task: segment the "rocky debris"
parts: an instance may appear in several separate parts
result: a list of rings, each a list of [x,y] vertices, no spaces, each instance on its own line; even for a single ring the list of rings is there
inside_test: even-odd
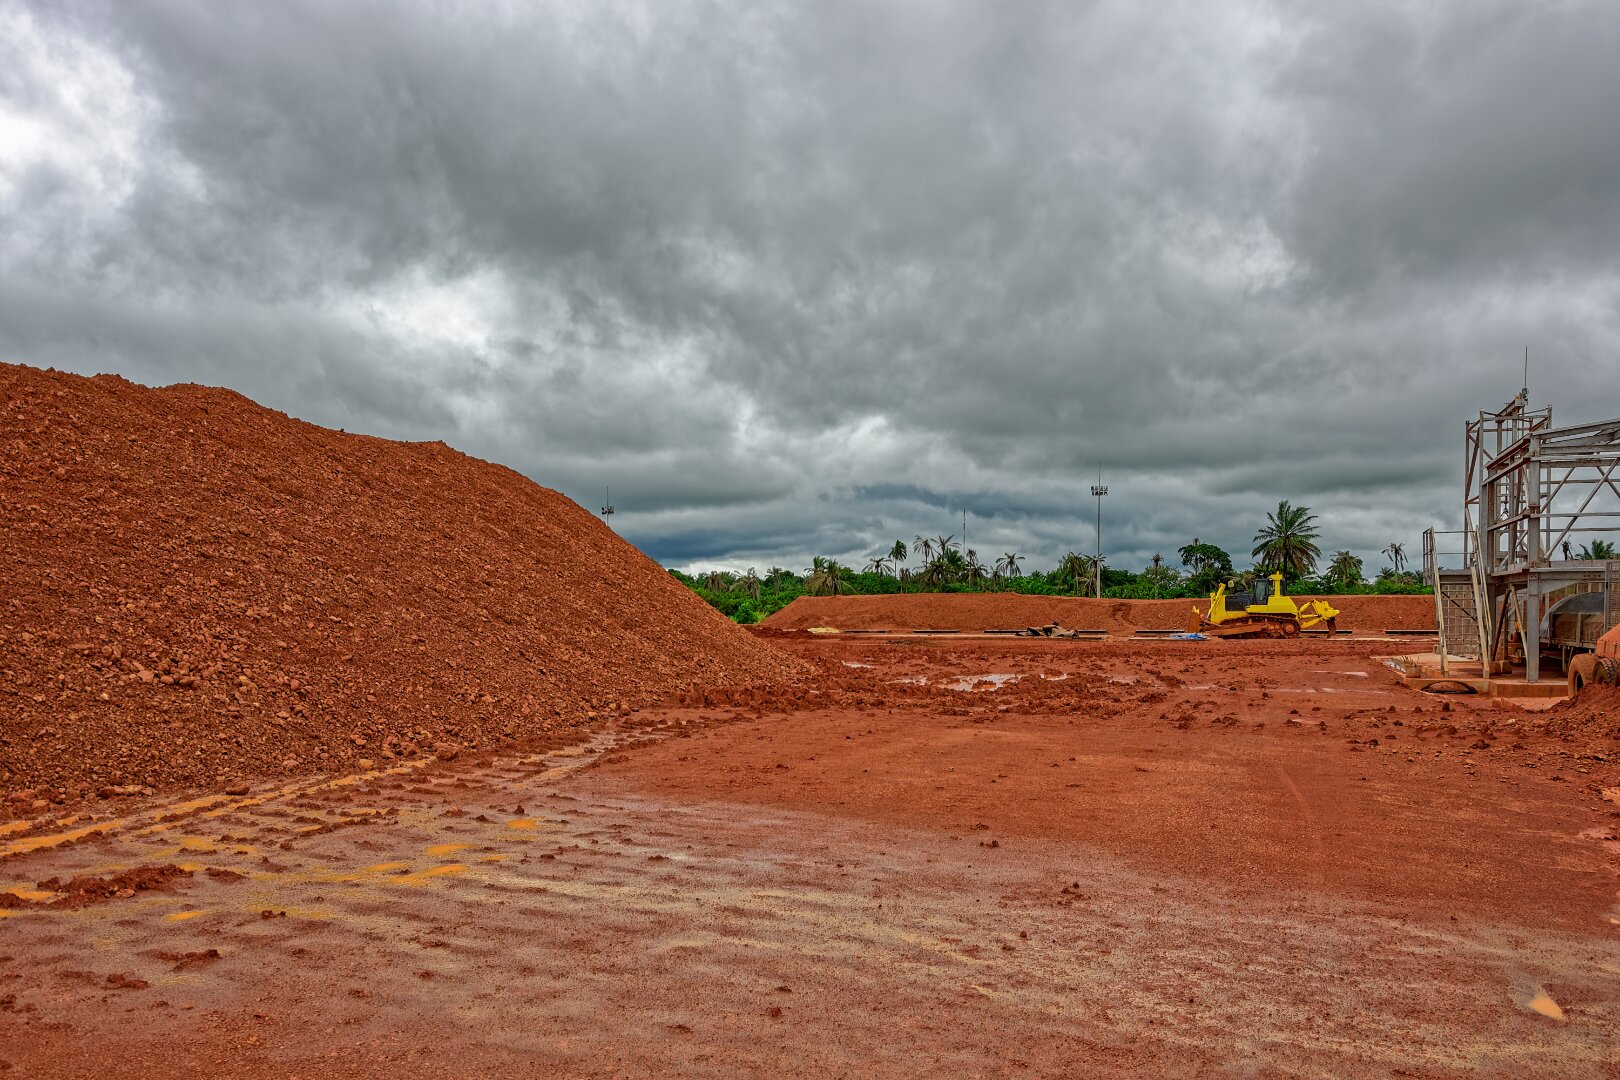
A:
[[[59,894],[55,898],[40,902],[52,908],[78,908],[118,899],[127,899],[143,891],[173,891],[178,881],[192,876],[192,871],[171,864],[162,866],[142,866],[105,877],[83,876],[64,882],[54,877],[37,883],[39,889]]]
[[[1600,747],[1613,751],[1609,758],[1620,755],[1620,687],[1587,686],[1576,696],[1557,703],[1543,712],[1527,714],[1521,724],[1527,730],[1556,737],[1565,743],[1578,742],[1583,743],[1596,742]]]
[[[1086,632],[1066,628],[1054,622],[1039,626],[1031,626],[1019,632],[1019,636],[1069,639],[1087,636]]]
[[[156,954],[158,958],[174,963],[170,971],[177,972],[201,965],[209,964],[222,958],[220,951],[216,948],[209,948],[205,950],[197,950],[185,952],[161,951]]]
[[[0,798],[26,812],[92,795],[115,799],[177,785],[244,786],[250,778],[352,770],[362,758],[382,766],[450,744],[465,754],[564,733],[679,695],[796,681],[804,666],[725,620],[583,508],[511,471],[434,443],[408,444],[330,431],[266,409],[230,391],[188,385],[149,390],[110,375],[88,378],[0,363],[0,692]]]
[[[154,789],[143,785],[130,784],[132,785],[105,785],[98,789],[96,793],[99,798],[106,799],[121,797],[148,796],[154,794]]]

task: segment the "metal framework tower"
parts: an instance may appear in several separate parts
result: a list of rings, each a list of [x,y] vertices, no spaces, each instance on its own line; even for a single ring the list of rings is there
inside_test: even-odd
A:
[[[1463,528],[1460,534],[1426,530],[1423,549],[1425,576],[1435,591],[1442,673],[1449,653],[1478,659],[1486,676],[1504,671],[1515,650],[1522,650],[1528,681],[1539,681],[1543,645],[1576,650],[1620,619],[1620,564],[1615,560],[1575,559],[1574,544],[1620,533],[1620,419],[1554,429],[1550,409],[1530,410],[1525,390],[1498,412],[1483,412],[1465,425]],[[1552,617],[1562,610],[1599,617],[1573,620],[1574,631],[1555,626]]]

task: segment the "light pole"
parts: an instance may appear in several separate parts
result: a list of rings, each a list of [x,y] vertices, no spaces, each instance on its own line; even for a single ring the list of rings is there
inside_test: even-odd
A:
[[[1099,483],[1091,487],[1091,493],[1096,499],[1096,559],[1094,564],[1095,576],[1095,597],[1101,599],[1101,573],[1102,569],[1100,539],[1100,512],[1101,498],[1109,493],[1107,486],[1100,483],[1101,477],[1101,470],[1099,467]]]

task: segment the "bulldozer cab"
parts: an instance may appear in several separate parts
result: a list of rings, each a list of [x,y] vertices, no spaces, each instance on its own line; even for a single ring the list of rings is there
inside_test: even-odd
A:
[[[1264,606],[1271,594],[1271,581],[1262,578],[1255,580],[1245,591],[1227,591],[1226,596],[1226,606],[1229,611],[1240,612],[1252,606]]]
[[[1297,614],[1299,610],[1295,602],[1284,593],[1281,571],[1255,582],[1253,599],[1247,606],[1247,610],[1276,614]]]

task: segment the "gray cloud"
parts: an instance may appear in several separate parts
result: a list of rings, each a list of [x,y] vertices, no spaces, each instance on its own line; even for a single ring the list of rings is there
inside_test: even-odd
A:
[[[1328,547],[1375,553],[1457,515],[1461,420],[1518,389],[1520,348],[1533,347],[1535,393],[1569,423],[1615,411],[1587,388],[1620,347],[1620,67],[1613,63],[1620,23],[1604,3],[1134,4],[562,2],[469,9],[444,3],[0,3],[0,357],[158,382],[218,382],[311,420],[402,438],[436,438],[515,467],[593,507],[611,484],[619,528],[656,557],[682,565],[802,565],[813,552],[857,558],[915,533],[957,532],[966,507],[975,546],[1049,559],[1092,543],[1089,487],[1100,460],[1108,472],[1103,545],[1128,566],[1201,536],[1243,553],[1264,510],[1283,497],[1317,508]]]

